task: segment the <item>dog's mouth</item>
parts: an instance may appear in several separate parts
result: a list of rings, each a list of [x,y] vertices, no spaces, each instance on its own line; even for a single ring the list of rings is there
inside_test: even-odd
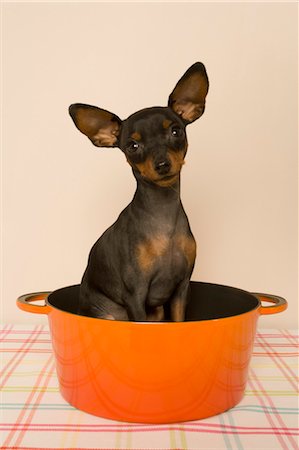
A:
[[[163,187],[168,187],[176,183],[179,177],[179,172],[177,172],[177,173],[169,175],[166,175],[156,180],[155,181],[156,184]]]
[[[162,168],[160,163],[157,168],[157,163],[150,157],[146,158],[144,162],[138,163],[133,163],[127,158],[130,165],[140,174],[142,178],[161,187],[170,187],[178,181],[179,177],[182,167],[185,163],[184,157],[186,153],[186,149],[179,151],[169,150],[166,156]],[[168,162],[166,166],[166,161]]]

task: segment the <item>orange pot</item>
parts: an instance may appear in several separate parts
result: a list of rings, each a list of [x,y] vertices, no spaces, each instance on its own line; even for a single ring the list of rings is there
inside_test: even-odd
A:
[[[195,420],[218,414],[235,406],[243,398],[258,319],[260,315],[277,313],[286,309],[287,302],[279,297],[262,294],[252,294],[235,288],[205,283],[191,282],[191,294],[187,314],[187,321],[181,323],[125,322],[92,318],[74,314],[79,293],[79,286],[66,287],[53,292],[24,295],[17,300],[18,307],[23,310],[48,316],[61,394],[72,405],[91,414],[115,420],[148,423],[165,423]],[[40,306],[31,303],[45,298],[45,306]],[[273,302],[272,306],[262,306],[261,301]]]

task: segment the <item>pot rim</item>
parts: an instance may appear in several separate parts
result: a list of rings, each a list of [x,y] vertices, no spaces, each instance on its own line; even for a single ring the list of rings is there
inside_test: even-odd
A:
[[[281,297],[267,294],[254,293],[238,288],[225,285],[206,282],[190,281],[192,283],[231,289],[251,296],[256,300],[257,304],[254,308],[239,314],[230,315],[226,317],[214,318],[199,320],[189,320],[181,322],[152,322],[154,321],[148,322],[147,321],[141,322],[130,321],[110,320],[78,314],[58,308],[57,306],[52,305],[49,300],[52,294],[56,293],[60,290],[81,286],[78,284],[72,285],[56,289],[55,291],[49,292],[42,292],[23,295],[17,299],[17,306],[21,309],[30,312],[41,314],[50,314],[52,309],[69,315],[91,320],[98,320],[111,323],[121,324],[125,327],[128,323],[132,326],[148,325],[163,326],[187,326],[190,324],[208,322],[213,322],[226,320],[236,320],[236,318],[257,312],[261,315],[272,314],[278,313],[284,311],[287,307],[287,301]],[[32,305],[31,303],[39,300],[45,300],[45,305]],[[274,306],[263,306],[261,301],[267,301],[274,304]]]

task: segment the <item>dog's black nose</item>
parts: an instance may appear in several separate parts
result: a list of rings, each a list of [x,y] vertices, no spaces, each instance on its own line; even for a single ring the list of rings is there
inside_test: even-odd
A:
[[[156,170],[158,174],[163,175],[168,173],[171,165],[169,160],[167,159],[159,161],[155,165],[155,170]]]

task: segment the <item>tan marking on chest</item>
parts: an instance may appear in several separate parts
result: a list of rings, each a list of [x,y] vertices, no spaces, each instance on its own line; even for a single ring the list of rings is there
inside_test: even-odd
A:
[[[189,266],[191,266],[194,264],[196,256],[196,243],[193,237],[182,234],[183,235],[178,235],[175,240],[176,240],[176,243],[182,252],[185,256],[188,262]]]
[[[169,241],[166,236],[161,235],[157,235],[157,236],[139,243],[137,247],[137,257],[138,263],[142,270],[146,272],[152,268],[155,263],[157,259],[165,254],[169,247]]]

